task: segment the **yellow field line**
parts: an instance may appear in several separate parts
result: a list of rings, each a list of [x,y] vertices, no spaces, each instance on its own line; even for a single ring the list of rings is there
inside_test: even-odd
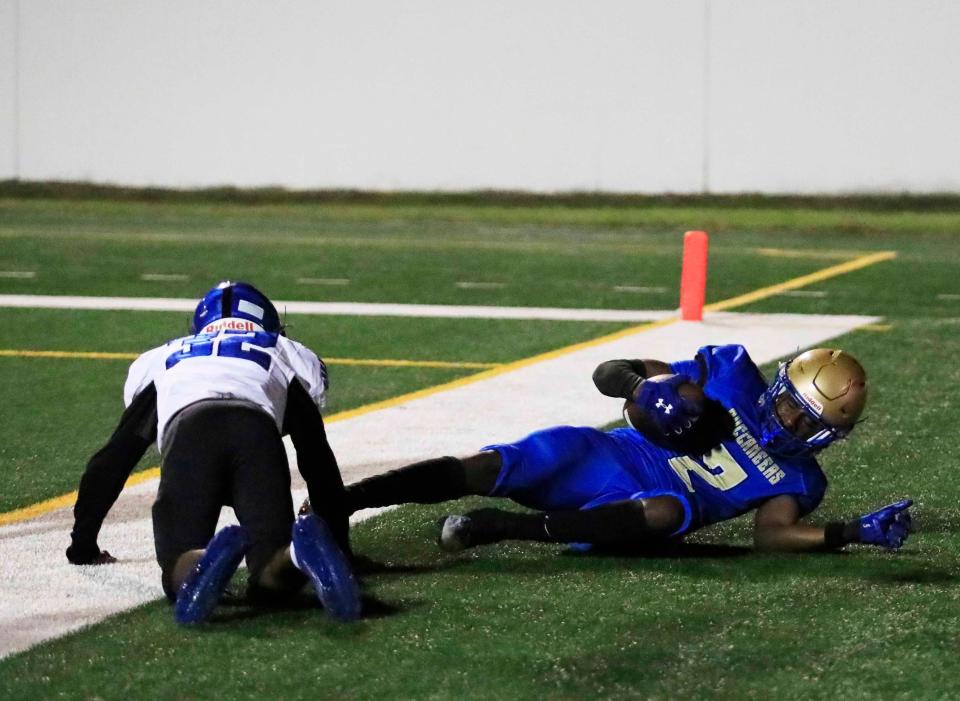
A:
[[[77,491],[73,491],[32,505],[0,514],[0,526],[30,519],[60,508],[71,507],[76,503]],[[125,483],[125,488],[159,477],[160,472],[159,467],[153,467],[130,476]]]
[[[138,357],[139,353],[99,352],[73,351],[55,351],[20,349],[0,349],[0,357],[52,358],[59,359],[96,359],[119,360],[132,360]]]
[[[499,363],[493,363],[446,361],[422,361],[385,359],[324,358],[324,362],[329,365],[360,366],[406,367],[469,369],[485,369],[499,367]],[[0,349],[0,357],[19,357],[65,359],[96,359],[119,360],[132,360],[137,358],[139,354],[133,353],[98,352],[76,351],[52,351],[9,349]]]
[[[364,366],[403,367],[441,368],[462,369],[486,369],[499,367],[501,363],[487,363],[462,361],[422,361],[391,359],[365,359],[329,358],[323,357],[324,362],[329,365]]]
[[[401,404],[408,401],[488,379],[529,365],[628,336],[671,325],[679,321],[679,317],[671,317],[656,322],[627,328],[607,335],[502,365],[462,378],[349,410],[342,411],[325,418],[326,423],[333,423]],[[718,311],[745,305],[783,292],[896,258],[896,252],[882,252],[868,255],[772,286],[705,306],[706,311]],[[25,520],[58,508],[69,506],[76,502],[76,491],[28,507],[0,514],[0,525]],[[132,476],[126,485],[139,483],[158,476],[160,468],[152,468]]]

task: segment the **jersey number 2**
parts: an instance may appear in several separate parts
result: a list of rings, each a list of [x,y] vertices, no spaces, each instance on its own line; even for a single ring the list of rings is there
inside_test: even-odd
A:
[[[732,489],[747,478],[746,473],[724,446],[720,445],[709,453],[703,456],[703,464],[688,456],[680,456],[669,459],[668,463],[681,479],[690,492],[695,492],[690,474],[695,474],[711,486],[721,491]]]

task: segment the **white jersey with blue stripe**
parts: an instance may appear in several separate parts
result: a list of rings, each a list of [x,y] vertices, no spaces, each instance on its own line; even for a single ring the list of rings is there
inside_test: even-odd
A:
[[[154,383],[157,392],[158,448],[162,448],[163,432],[170,419],[183,408],[198,401],[214,399],[242,400],[255,404],[273,418],[279,430],[282,426],[289,384],[295,379],[299,380],[319,408],[324,408],[328,383],[325,365],[314,353],[303,345],[278,334],[266,332],[258,325],[247,320],[227,318],[211,323],[197,334],[176,339],[142,354],[130,366],[124,390],[124,402],[127,407],[141,391]]]

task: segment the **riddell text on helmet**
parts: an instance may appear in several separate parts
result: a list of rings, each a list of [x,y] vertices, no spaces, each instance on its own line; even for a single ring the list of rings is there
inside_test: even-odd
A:
[[[225,318],[210,323],[205,326],[200,333],[213,333],[222,330],[249,332],[255,332],[263,330],[261,326],[248,320],[236,318]]]

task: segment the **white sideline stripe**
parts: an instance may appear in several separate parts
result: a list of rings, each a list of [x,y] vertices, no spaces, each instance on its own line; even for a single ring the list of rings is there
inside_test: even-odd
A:
[[[705,322],[683,322],[644,328],[611,341],[590,345],[469,383],[327,424],[327,432],[347,483],[414,461],[441,455],[466,455],[493,441],[513,441],[534,430],[560,424],[601,426],[620,417],[621,401],[599,395],[589,378],[597,363],[610,358],[639,356],[669,359],[691,357],[702,344],[744,343],[758,364],[773,360],[876,321],[879,317],[736,314],[722,312],[705,314]],[[111,566],[75,567],[63,557],[72,524],[72,510],[66,507],[27,521],[0,527],[0,561],[3,565],[3,595],[0,599],[0,658],[101,621],[106,617],[161,597],[159,568],[154,559],[150,506],[156,494],[157,480],[149,480],[125,490],[107,518],[98,543],[122,560]],[[305,496],[306,490],[295,472],[295,505]],[[233,522],[232,510],[225,509],[219,525]],[[471,420],[449,420],[467,415]]]
[[[666,310],[609,310],[554,308],[439,305],[285,301],[275,301],[275,306],[291,314],[418,317],[593,321],[625,322],[629,323],[655,321],[675,316],[677,312]],[[169,311],[192,312],[197,303],[194,299],[120,297],[56,296],[50,295],[0,295],[0,307],[102,310]]]
[[[940,300],[949,301],[960,300],[960,294],[946,293],[942,293],[937,295],[937,299]]]
[[[0,278],[11,279],[32,279],[36,277],[36,273],[33,271],[0,271]]]

